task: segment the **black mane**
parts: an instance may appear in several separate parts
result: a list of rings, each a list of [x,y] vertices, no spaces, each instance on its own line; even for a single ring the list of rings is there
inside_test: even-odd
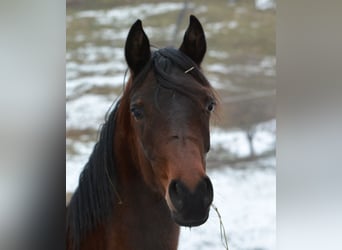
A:
[[[113,209],[114,202],[118,202],[117,192],[115,188],[116,179],[115,178],[115,160],[113,146],[115,133],[116,115],[119,104],[119,101],[113,110],[108,113],[109,114],[101,130],[98,142],[95,145],[93,151],[80,176],[78,187],[72,197],[67,209],[66,220],[66,229],[71,237],[74,249],[79,249],[81,240],[87,232],[105,221],[110,216]]]

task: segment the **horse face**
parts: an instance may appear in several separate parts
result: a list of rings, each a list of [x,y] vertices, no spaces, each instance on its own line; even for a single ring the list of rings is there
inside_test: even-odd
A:
[[[193,77],[176,67],[169,67],[167,73],[176,77],[172,79],[178,79],[178,85],[183,85],[190,89],[192,85],[197,91],[196,98],[171,88],[167,88],[158,82],[153,71],[149,72],[143,82],[130,97],[131,123],[135,132],[137,159],[140,171],[148,185],[164,196],[173,218],[178,225],[189,226],[197,226],[202,224],[207,220],[211,203],[213,199],[213,189],[210,179],[206,176],[205,157],[210,147],[209,124],[210,115],[215,103],[212,97]],[[127,62],[131,70],[133,78],[138,75],[151,58],[148,39],[141,26],[141,22],[137,21],[132,27],[128,36],[125,49]],[[199,66],[204,56],[206,48],[204,34],[201,25],[195,17],[191,16],[189,26],[185,34],[183,42],[179,50],[190,58]]]
[[[142,169],[143,174],[152,171],[146,178],[146,182],[152,183],[164,196],[175,220],[179,225],[194,226],[199,225],[205,222],[208,216],[209,208],[213,198],[213,190],[211,182],[205,173],[205,156],[208,151],[210,146],[209,137],[209,123],[210,111],[203,108],[207,105],[200,105],[189,98],[170,90],[160,89],[156,97],[154,92],[142,94],[138,91],[132,99],[131,106],[132,117],[131,118],[137,137],[137,151],[141,152],[140,163],[146,169]],[[203,102],[206,103],[206,98],[203,98]]]

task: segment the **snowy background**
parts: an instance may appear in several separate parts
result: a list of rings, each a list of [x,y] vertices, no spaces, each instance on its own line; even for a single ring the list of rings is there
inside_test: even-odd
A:
[[[187,13],[193,13],[201,20],[208,39],[208,52],[202,68],[219,94],[221,101],[221,110],[218,118],[213,120],[211,128],[211,150],[208,156],[208,174],[214,184],[214,203],[220,213],[227,232],[230,250],[275,250],[276,176],[275,145],[276,122],[274,116],[275,76],[275,60],[273,44],[274,1],[229,1],[204,5],[194,1],[189,3]],[[91,152],[97,137],[99,127],[103,123],[105,113],[120,95],[122,91],[126,66],[123,47],[130,25],[138,18],[142,19],[145,30],[152,44],[162,47],[172,42],[176,28],[176,20],[184,6],[183,2],[173,2],[150,3],[127,5],[123,3],[112,5],[108,4],[98,8],[79,6],[68,7],[66,21],[67,26],[66,83],[66,149],[66,191],[71,194],[77,186],[79,175]],[[202,226],[189,229],[182,227],[179,250],[224,249],[220,237],[220,226],[218,216],[212,208],[208,221]],[[189,20],[185,18],[182,22],[181,30],[176,40],[178,45]],[[247,137],[248,133],[252,135],[252,140]],[[228,37],[226,42],[223,36]]]

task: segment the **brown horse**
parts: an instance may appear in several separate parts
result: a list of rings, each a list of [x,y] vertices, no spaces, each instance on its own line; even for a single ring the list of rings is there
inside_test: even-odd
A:
[[[114,250],[177,250],[179,231],[179,225],[191,227],[201,225],[207,220],[213,197],[213,188],[210,180],[206,175],[206,155],[210,147],[209,120],[216,103],[214,92],[209,83],[201,72],[200,65],[206,51],[205,36],[201,25],[195,16],[191,16],[189,25],[185,33],[183,42],[179,49],[165,48],[151,52],[149,41],[142,27],[141,21],[137,20],[130,29],[125,46],[125,56],[131,75],[123,94],[113,110],[109,112],[100,134],[99,139],[80,177],[78,186],[67,209],[67,249],[88,250],[110,249]]]

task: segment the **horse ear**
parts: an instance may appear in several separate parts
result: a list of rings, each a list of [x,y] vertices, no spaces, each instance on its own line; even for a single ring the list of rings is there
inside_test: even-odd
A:
[[[180,46],[179,50],[186,54],[189,57],[199,66],[201,63],[203,59],[206,52],[206,41],[204,32],[201,24],[198,19],[194,16],[190,14],[190,23],[186,31],[184,36],[182,45]]]
[[[145,33],[143,29],[141,20],[137,20],[132,26],[127,37],[125,47],[125,55],[126,61],[130,69],[133,71],[134,75],[137,75],[142,69],[150,59],[151,56],[150,45],[148,38]]]

